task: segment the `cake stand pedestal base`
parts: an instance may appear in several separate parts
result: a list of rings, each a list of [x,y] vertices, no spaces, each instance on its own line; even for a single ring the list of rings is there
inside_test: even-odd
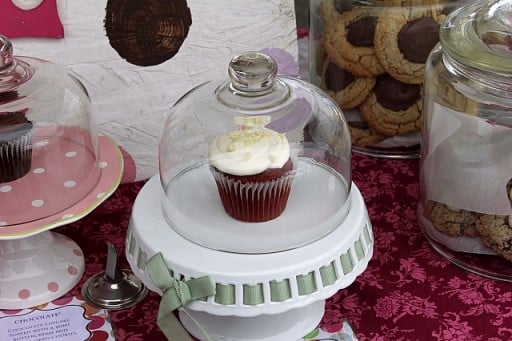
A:
[[[7,240],[0,240],[0,309],[20,309],[29,308],[49,302],[60,297],[71,290],[79,281],[84,273],[85,263],[82,251],[76,243],[67,237],[55,232],[46,231],[36,235],[19,239]]]
[[[159,179],[156,175],[146,183],[135,200],[125,242],[126,257],[134,274],[151,290],[163,294],[149,276],[147,264],[156,255],[160,254],[174,280],[186,280],[208,276],[217,291],[205,300],[190,301],[180,312],[180,319],[186,330],[200,340],[231,341],[247,340],[252,341],[297,340],[313,331],[321,320],[324,312],[326,300],[340,290],[351,285],[366,268],[373,254],[373,235],[372,228],[361,193],[353,183],[350,193],[350,210],[346,216],[331,233],[306,245],[281,252],[250,254],[220,251],[200,245],[184,237],[169,225],[162,212],[163,190]],[[209,210],[203,206],[195,215],[205,214]],[[229,233],[229,238],[238,239],[237,233]],[[313,202],[321,206],[321,200]],[[307,207],[310,211],[319,207]]]
[[[210,340],[217,341],[225,340],[236,341],[249,341],[298,340],[316,328],[323,316],[324,312],[325,300],[320,300],[301,308],[297,308],[289,310],[283,313],[270,315],[266,314],[252,317],[230,316],[220,316],[209,314],[205,312],[187,310],[187,312],[180,311],[179,316],[183,325],[188,332],[201,341]],[[207,331],[209,339],[202,333],[195,321]]]

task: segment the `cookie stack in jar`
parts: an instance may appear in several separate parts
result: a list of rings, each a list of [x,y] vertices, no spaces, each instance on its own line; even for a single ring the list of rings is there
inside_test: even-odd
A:
[[[421,134],[421,141],[418,213],[420,227],[434,249],[449,260],[465,269],[486,277],[512,282],[512,55],[512,0],[483,0],[468,3],[451,13],[442,24],[439,31],[440,43],[431,52],[425,66],[423,127]]]
[[[349,123],[353,149],[366,154],[387,157],[418,157],[424,92],[423,86],[425,63],[430,52],[439,41],[439,28],[446,15],[466,1],[422,0],[311,0],[310,5],[310,30],[309,49],[310,81],[320,87],[332,97],[342,109]]]

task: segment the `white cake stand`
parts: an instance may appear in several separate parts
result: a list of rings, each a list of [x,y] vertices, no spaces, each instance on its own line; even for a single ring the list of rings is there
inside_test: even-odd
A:
[[[24,309],[47,303],[69,292],[81,280],[85,267],[84,255],[78,244],[64,235],[50,231],[52,229],[79,220],[91,212],[114,192],[121,181],[123,170],[123,160],[121,152],[113,140],[103,135],[99,137],[99,159],[100,173],[99,180],[88,194],[76,203],[55,214],[20,224],[8,224],[10,215],[0,216],[0,309]],[[53,164],[33,162],[31,171],[26,175],[22,185],[31,187],[36,186],[45,181],[51,181],[51,186],[79,186],[79,183],[64,182],[71,176],[70,167],[62,167],[58,160],[62,159],[68,162],[84,157],[90,157],[83,148],[65,140],[57,140],[56,154],[60,151],[69,154],[61,156],[55,155]],[[40,207],[47,203],[41,199],[37,201],[30,197],[31,191],[17,191],[16,182],[0,184],[0,201],[5,202],[12,200],[26,200],[28,204],[33,203]],[[52,175],[60,174],[63,176],[45,177]],[[56,174],[52,167],[61,171]]]
[[[361,193],[353,183],[350,195],[351,205],[349,212],[341,224],[329,234],[307,245],[281,252],[253,254],[230,253],[202,246],[187,239],[170,227],[163,215],[161,206],[163,191],[158,177],[153,177],[142,189],[134,203],[129,229],[126,238],[126,257],[133,271],[150,290],[161,293],[146,273],[146,262],[156,253],[161,252],[167,265],[174,277],[186,280],[209,275],[216,287],[216,294],[203,301],[194,301],[186,306],[188,314],[194,318],[213,340],[295,340],[307,334],[317,326],[324,313],[325,300],[349,285],[365,270],[373,252],[373,236],[372,229]],[[206,340],[205,336],[187,314],[180,310],[180,318],[187,331],[200,340]],[[196,214],[202,214],[199,208]],[[318,205],[323,205],[319,199]]]

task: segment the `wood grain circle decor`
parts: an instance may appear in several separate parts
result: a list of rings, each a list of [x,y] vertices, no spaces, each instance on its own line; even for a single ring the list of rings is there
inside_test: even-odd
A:
[[[106,15],[104,24],[110,44],[117,52],[123,58],[129,63],[140,66],[148,66],[157,65],[170,59],[177,53],[187,37],[189,28],[192,23],[191,13],[186,0],[107,0]]]

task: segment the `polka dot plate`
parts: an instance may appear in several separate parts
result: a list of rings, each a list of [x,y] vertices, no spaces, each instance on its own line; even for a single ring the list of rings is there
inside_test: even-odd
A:
[[[61,140],[59,148],[51,149],[59,151],[45,157],[52,157],[51,161],[45,160],[42,168],[37,159],[33,159],[31,171],[26,176],[35,178],[21,182],[20,186],[30,186],[22,189],[17,188],[18,182],[0,184],[0,202],[16,206],[13,210],[2,209],[0,216],[0,240],[8,240],[28,237],[78,220],[87,215],[111,195],[117,188],[121,180],[123,171],[123,158],[120,150],[115,142],[106,136],[100,134],[98,138],[99,152],[99,178],[94,178],[95,183],[91,186],[92,190],[82,193],[69,205],[70,195],[65,195],[66,191],[80,193],[81,182],[74,180],[73,173],[82,171],[79,165],[84,163],[83,159],[91,156],[75,148],[67,148],[65,140]],[[27,215],[36,214],[34,220],[24,216],[23,222],[11,212],[23,212]],[[38,186],[47,186],[51,183],[51,193],[47,190],[47,198],[43,197],[46,191],[38,190]],[[38,192],[38,197],[32,194]],[[78,179],[85,179],[82,175]],[[43,213],[46,209],[48,214]]]

